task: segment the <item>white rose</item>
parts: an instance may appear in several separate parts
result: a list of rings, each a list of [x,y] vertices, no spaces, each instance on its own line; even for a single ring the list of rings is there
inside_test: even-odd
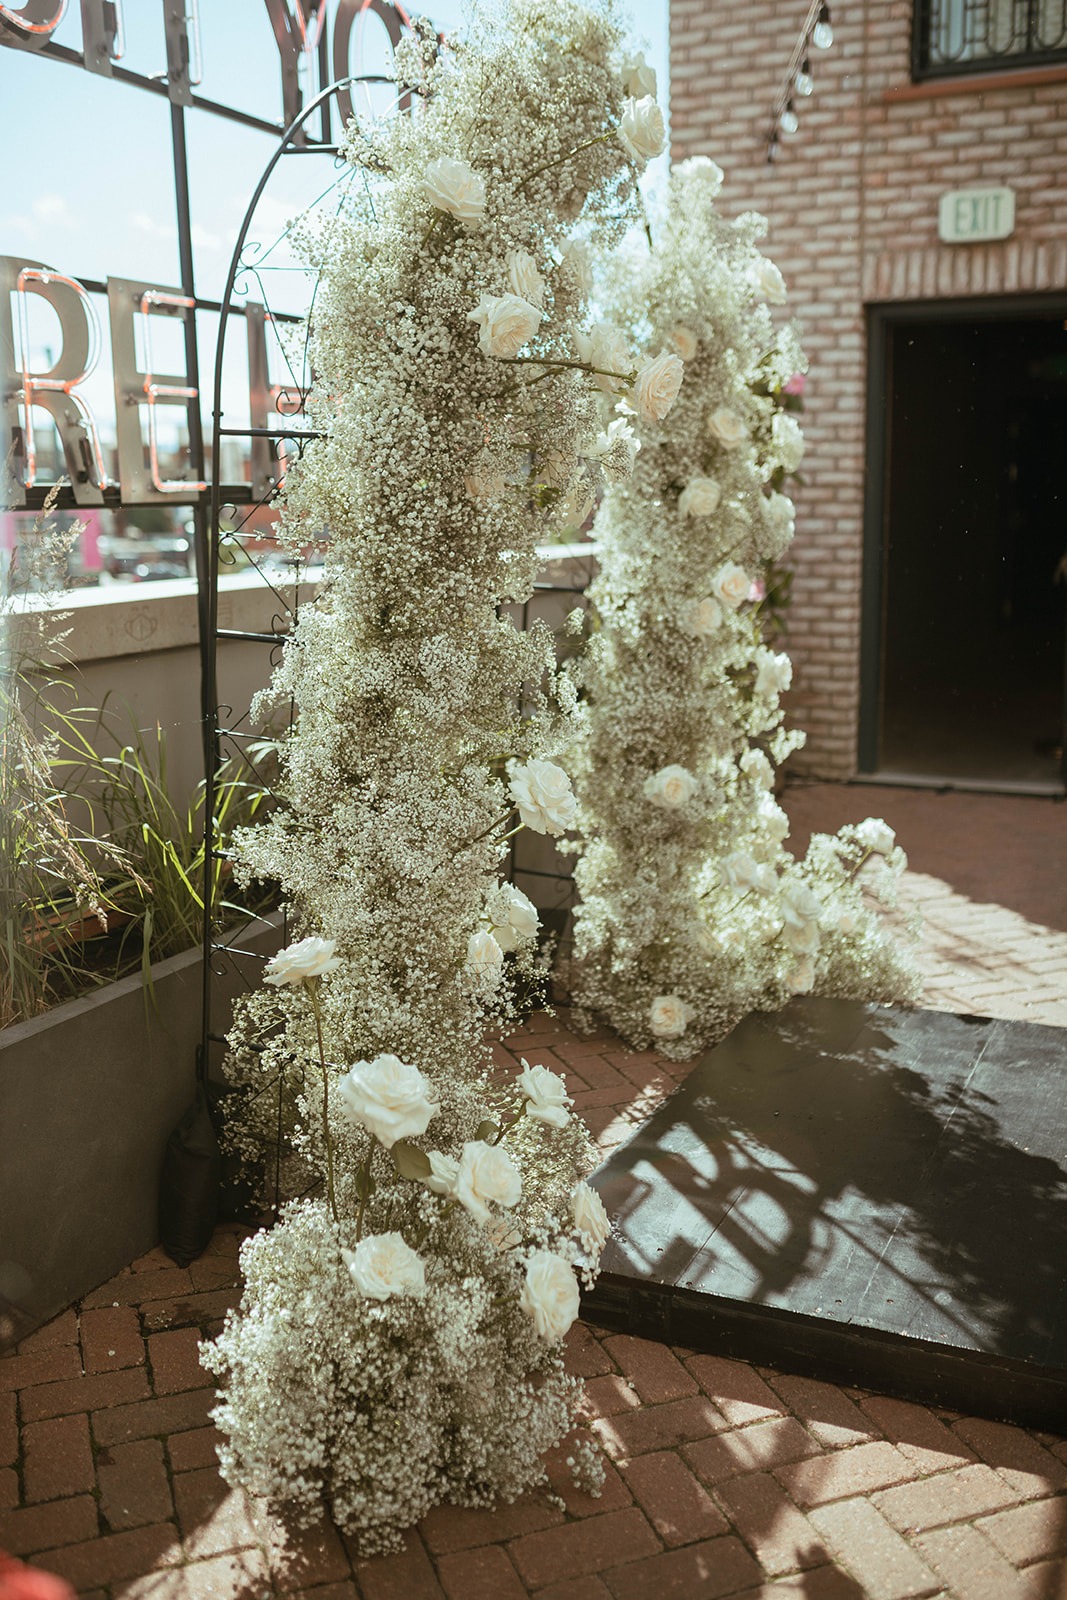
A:
[[[652,95],[648,94],[638,99],[628,98],[625,104],[619,129],[620,140],[627,151],[635,160],[646,161],[659,155],[666,147],[666,128],[663,112]]]
[[[520,1307],[532,1320],[539,1336],[550,1343],[562,1339],[578,1316],[579,1296],[577,1281],[572,1268],[559,1256],[550,1251],[539,1250],[531,1253],[527,1265],[524,1285],[520,1297]]]
[[[286,947],[267,962],[264,969],[264,981],[277,986],[301,983],[311,978],[317,978],[341,966],[340,958],[335,956],[336,941],[309,936]]]
[[[678,996],[673,994],[657,996],[652,1002],[649,1013],[649,1023],[652,1034],[660,1038],[680,1038],[695,1014],[694,1010]]]
[[[788,690],[792,681],[792,663],[787,654],[762,651],[759,656],[755,687],[756,694],[770,698]]]
[[[590,254],[586,246],[578,240],[570,240],[561,249],[562,265],[567,268],[574,277],[581,293],[588,296],[593,286],[593,272]]]
[[[588,334],[577,330],[574,337],[579,358],[591,366],[602,370],[592,373],[593,381],[603,393],[619,393],[627,387],[633,364],[625,336],[620,329],[608,322],[597,322]],[[612,378],[608,373],[617,375]]]
[[[400,1233],[393,1232],[362,1239],[353,1250],[341,1249],[341,1254],[353,1282],[362,1297],[384,1302],[393,1297],[421,1297],[426,1291],[425,1270],[422,1260],[406,1243]]]
[[[615,417],[606,430],[598,435],[588,454],[601,460],[606,475],[616,480],[630,476],[640,444],[625,417]]]
[[[773,492],[765,498],[762,509],[770,538],[770,544],[765,553],[773,558],[781,554],[793,539],[795,534],[795,506],[790,498],[777,492]]]
[[[749,436],[747,425],[730,407],[720,406],[708,417],[707,428],[712,438],[725,449],[735,449],[745,442]]]
[[[869,817],[857,826],[856,834],[859,841],[867,850],[886,856],[893,850],[895,843],[895,832],[881,819]]]
[[[683,609],[681,626],[683,630],[698,637],[707,637],[716,632],[721,625],[723,617],[722,607],[715,598],[710,596],[688,602]]]
[[[673,173],[684,180],[695,181],[706,186],[709,192],[709,197],[713,198],[720,190],[724,181],[724,171],[708,156],[693,156],[686,159],[672,167]]]
[[[483,219],[486,203],[485,182],[465,161],[448,157],[442,157],[427,163],[422,182],[423,189],[433,206],[456,217],[467,225],[475,225]]]
[[[451,1197],[455,1195],[460,1163],[455,1159],[439,1151],[429,1151],[427,1155],[431,1170],[429,1175],[421,1180],[431,1192],[446,1197]]]
[[[675,354],[663,351],[638,372],[633,395],[635,407],[645,423],[660,422],[666,417],[678,395],[684,372],[683,361]]]
[[[370,1062],[358,1061],[340,1081],[338,1093],[346,1113],[356,1124],[365,1128],[377,1137],[387,1150],[398,1140],[421,1135],[441,1107],[429,1101],[427,1081],[416,1067],[404,1063],[393,1054],[383,1053]]]
[[[678,764],[670,764],[648,777],[643,786],[643,792],[646,798],[664,809],[677,809],[686,805],[696,792],[698,787],[697,779],[685,767]]]
[[[539,309],[543,307],[545,280],[538,270],[534,260],[526,251],[508,251],[505,260],[509,285],[515,295]]]
[[[807,885],[800,881],[792,881],[783,888],[781,898],[781,911],[787,925],[800,929],[818,919],[822,906],[820,900]]]
[[[695,516],[702,517],[712,515],[720,505],[722,493],[720,486],[715,479],[705,476],[695,476],[689,480],[679,497],[678,510],[683,517]]]
[[[483,294],[478,306],[468,314],[468,319],[479,324],[479,344],[484,354],[495,358],[512,359],[537,331],[542,320],[542,313],[538,308],[519,296],[512,294],[494,296]]]
[[[762,750],[750,748],[740,757],[739,766],[744,776],[762,788],[771,789],[774,779],[774,771],[770,761]]]
[[[787,974],[785,980],[787,989],[796,994],[810,993],[815,984],[815,968],[812,956],[804,955]]]
[[[814,956],[819,950],[821,939],[819,923],[813,920],[798,927],[787,922],[783,930],[783,941],[794,954]]]
[[[569,1120],[568,1106],[571,1102],[564,1079],[541,1065],[526,1065],[516,1081],[527,1102],[527,1115],[552,1127],[563,1128]]]
[[[570,1197],[571,1216],[577,1230],[592,1253],[599,1256],[610,1233],[610,1221],[599,1193],[584,1181],[577,1184]]]
[[[774,454],[785,472],[794,473],[800,465],[804,454],[804,441],[801,428],[793,416],[783,411],[775,412],[772,422],[772,443]]]
[[[624,95],[638,99],[648,96],[655,98],[657,91],[657,71],[650,65],[646,63],[643,52],[639,52],[624,63],[622,81]]]
[[[485,979],[494,977],[501,970],[503,959],[503,949],[494,934],[484,929],[472,933],[468,941],[465,967],[479,978]]]
[[[736,891],[746,891],[754,888],[762,870],[760,866],[752,856],[745,852],[735,852],[723,859],[720,868],[720,880],[726,886]]]
[[[763,299],[773,305],[784,305],[787,299],[787,291],[784,278],[776,263],[765,257],[759,256],[753,265],[750,276],[755,291]]]
[[[726,563],[716,574],[712,581],[713,592],[723,605],[735,611],[748,597],[752,583],[745,570],[735,563]]]
[[[520,942],[529,942],[538,932],[539,920],[537,909],[524,893],[513,885],[505,883],[495,895],[491,914],[494,921],[493,934],[502,951],[513,951]]]
[[[577,818],[577,805],[568,775],[554,763],[534,759],[524,765],[509,766],[509,793],[519,812],[521,822],[534,832],[559,836],[575,825]]]
[[[456,1177],[455,1196],[467,1211],[479,1221],[487,1224],[491,1219],[490,1203],[494,1202],[505,1208],[514,1207],[521,1195],[521,1176],[510,1155],[500,1147],[478,1140],[464,1143]]]
[[[699,342],[695,333],[685,325],[679,324],[670,330],[669,341],[674,350],[684,362],[692,361],[696,355],[699,347]]]

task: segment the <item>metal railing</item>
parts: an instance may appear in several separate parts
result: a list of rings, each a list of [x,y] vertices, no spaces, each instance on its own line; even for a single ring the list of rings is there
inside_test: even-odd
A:
[[[913,79],[922,79],[1067,62],[1067,0],[916,0],[913,19],[912,64]]]

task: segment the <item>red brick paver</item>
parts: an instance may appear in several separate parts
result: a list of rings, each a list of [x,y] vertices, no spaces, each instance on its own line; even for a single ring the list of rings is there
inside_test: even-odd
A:
[[[552,1494],[533,1494],[495,1510],[437,1507],[410,1533],[401,1554],[364,1561],[327,1525],[300,1532],[221,1482],[216,1468],[213,1396],[195,1349],[237,1297],[239,1228],[223,1227],[199,1263],[180,1270],[154,1250],[0,1359],[0,1546],[66,1576],[87,1600],[620,1600],[1029,1600],[1067,1597],[1067,1439],[759,1367],[577,1325],[567,1340],[569,1367],[587,1380],[586,1419],[606,1447],[604,1497],[594,1500],[569,1486],[558,1454],[549,1463]],[[993,905],[975,878],[953,882],[951,853],[921,840],[910,890],[934,913],[922,959],[928,980],[922,1003],[1059,1023],[1067,994],[1067,939],[1027,920],[1016,880],[1010,906]],[[562,1019],[536,1015],[513,1049],[565,1073],[575,1096],[586,1096],[604,1148],[624,1137],[687,1070],[604,1035],[576,1039]],[[1039,801],[1021,800],[1021,830]],[[864,807],[894,816],[887,800]]]

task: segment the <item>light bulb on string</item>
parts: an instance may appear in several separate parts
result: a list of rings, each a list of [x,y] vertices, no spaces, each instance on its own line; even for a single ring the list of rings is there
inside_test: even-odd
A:
[[[814,80],[811,72],[810,59],[806,54],[794,80],[794,86],[798,94],[803,97],[807,97],[812,94],[814,87]]]
[[[767,155],[767,162],[773,164],[777,159],[780,149],[777,131],[777,127],[769,140]]]
[[[833,34],[829,6],[824,3],[821,7],[818,19],[812,32],[812,42],[816,48],[823,50],[830,48],[833,42]]]
[[[792,134],[798,132],[799,122],[791,97],[787,102],[779,117],[779,124],[783,133]]]

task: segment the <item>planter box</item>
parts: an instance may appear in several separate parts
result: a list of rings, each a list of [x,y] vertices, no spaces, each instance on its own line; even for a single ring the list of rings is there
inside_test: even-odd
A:
[[[0,1033],[0,1349],[22,1337],[109,1278],[157,1243],[158,1180],[166,1139],[193,1097],[201,1014],[201,954],[195,949],[153,966],[154,1005],[136,974]],[[213,1031],[224,1031],[234,996],[245,986],[240,967],[258,968],[259,962],[230,961],[213,983]],[[278,934],[272,926],[242,935],[242,948],[268,955],[278,946]]]

